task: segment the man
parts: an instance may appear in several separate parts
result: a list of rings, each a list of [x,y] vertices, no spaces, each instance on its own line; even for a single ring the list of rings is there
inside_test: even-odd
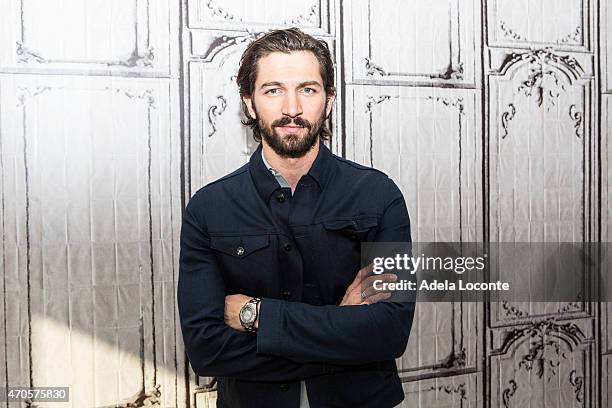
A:
[[[406,206],[399,188],[383,173],[334,156],[321,141],[330,136],[325,124],[335,96],[333,63],[327,45],[295,29],[273,31],[255,41],[244,51],[237,79],[248,124],[260,145],[245,166],[197,191],[185,209],[181,237],[180,272],[178,287],[178,304],[185,347],[193,370],[200,376],[218,376],[218,407],[393,407],[402,401],[404,396],[394,359],[404,354],[414,314],[414,303],[384,302],[390,294],[373,291],[371,268],[359,269],[361,242],[410,242],[410,226]],[[389,282],[398,278],[387,273],[375,277]]]

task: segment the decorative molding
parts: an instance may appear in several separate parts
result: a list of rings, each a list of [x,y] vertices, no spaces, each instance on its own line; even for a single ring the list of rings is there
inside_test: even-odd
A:
[[[127,58],[123,60],[111,62],[106,63],[107,66],[123,66],[131,68],[136,67],[153,67],[154,56],[154,52],[153,47],[149,47],[144,54],[139,54],[138,50],[134,50],[131,55]]]
[[[249,23],[242,18],[219,5],[217,1],[213,0],[208,0],[205,5],[207,9],[211,11],[211,17],[219,17],[229,23],[238,24],[245,24]],[[301,25],[314,22],[313,20],[319,15],[319,5],[316,3],[309,8],[307,12],[302,13],[295,17],[285,19],[283,25]]]
[[[510,400],[514,395],[518,387],[516,381],[512,379],[509,382],[510,387],[505,389],[504,390],[502,394],[502,400],[505,408],[509,408],[510,406]]]
[[[106,90],[111,90],[116,93],[121,94],[131,99],[137,99],[144,100],[147,104],[149,108],[155,108],[155,98],[154,93],[152,89],[147,89],[143,91],[136,92],[130,89],[120,88],[111,88],[107,87]]]
[[[120,66],[131,68],[138,67],[153,67],[153,63],[155,58],[153,47],[148,47],[144,54],[140,54],[136,47],[131,55],[123,60],[103,62],[95,62],[98,63],[102,63],[109,67]],[[60,60],[51,60],[44,58],[40,53],[28,48],[22,41],[17,41],[16,53],[18,57],[18,63],[24,63],[35,62],[40,64],[55,63],[74,63],[80,61]]]
[[[315,18],[319,15],[319,7],[316,3],[312,5],[308,13],[301,14],[294,18],[290,20],[285,20],[285,25],[304,25],[308,23],[313,23]]]
[[[533,371],[535,366],[535,373],[538,378],[542,379],[544,375],[544,370],[547,366],[552,375],[547,378],[548,383],[557,373],[556,369],[560,366],[562,359],[567,359],[567,355],[561,351],[561,347],[558,341],[552,340],[544,340],[544,336],[538,339],[536,335],[536,341],[532,343],[528,353],[524,355],[518,364],[518,368],[524,368],[528,371]],[[553,354],[546,352],[552,349]]]
[[[466,357],[467,353],[465,348],[463,348],[457,353],[455,352],[454,346],[449,356],[442,360],[438,366],[438,368],[443,368],[448,369],[465,367],[466,363]]]
[[[245,43],[257,38],[264,34],[261,32],[248,32],[244,35],[237,35],[233,36],[223,35],[217,38],[210,44],[204,55],[199,58],[205,62],[212,62],[217,55],[224,50],[231,47]]]
[[[519,309],[513,305],[510,305],[509,302],[504,300],[503,302],[502,300],[502,308],[505,312],[505,315],[508,316],[518,318],[523,318],[528,316],[528,313],[523,311]],[[503,139],[506,136],[502,136]]]
[[[377,75],[384,76],[388,76],[389,74],[380,66],[374,63],[370,57],[365,57],[365,61],[366,75],[369,76],[373,76]]]
[[[239,17],[231,13],[225,9],[217,5],[214,0],[209,0],[206,2],[206,6],[212,13],[212,17],[219,16],[224,20],[230,22],[238,22],[243,23],[244,21]]]
[[[507,353],[512,345],[516,342],[526,337],[538,339],[542,340],[546,336],[554,335],[565,342],[571,350],[583,341],[584,335],[579,327],[575,323],[557,324],[552,318],[538,322],[534,322],[528,326],[508,332],[500,348],[493,353],[498,354],[502,354]]]
[[[18,57],[18,63],[27,63],[32,61],[38,63],[46,63],[47,61],[41,54],[31,50],[20,41],[17,41],[16,44],[17,44],[16,53]]]
[[[524,93],[525,96],[529,97],[533,95],[534,91],[537,92],[537,102],[538,106],[542,106],[545,98],[549,100],[550,104],[547,109],[555,105],[555,101],[565,89],[565,82],[571,86],[580,78],[584,75],[584,71],[577,60],[569,55],[563,56],[555,54],[551,48],[533,50],[523,53],[510,53],[503,62],[498,72],[501,75],[506,75],[511,68],[516,69],[524,64],[528,64],[529,68],[527,79],[521,82],[517,89],[518,93]]]
[[[511,38],[515,40],[524,41],[528,40],[526,38],[519,34],[511,28],[508,27],[506,22],[500,19],[499,23],[499,27],[505,37]]]
[[[527,80],[523,81],[517,90],[520,94],[521,90],[528,98],[532,96],[534,89],[537,91],[537,104],[541,107],[544,101],[544,97],[548,95],[551,106],[554,106],[556,100],[565,89],[565,85],[561,82],[557,73],[552,70],[544,70],[541,65],[537,68],[530,68],[530,72]],[[545,81],[547,77],[551,78],[554,84],[554,87],[549,88],[547,93],[545,87]]]
[[[530,40],[526,37],[507,25],[509,24],[503,20],[499,20],[499,28],[503,34],[504,37],[523,42],[527,42]],[[580,44],[583,38],[582,33],[582,26],[577,26],[573,31],[558,39],[556,41],[557,44],[566,44],[570,42],[575,42]]]
[[[448,11],[448,32],[449,36],[447,45],[449,49],[449,58],[444,68],[437,72],[421,73],[399,72],[390,72],[381,65],[374,62],[372,54],[372,47],[370,43],[364,60],[365,66],[365,73],[367,77],[373,77],[377,76],[386,77],[390,76],[422,78],[433,80],[464,80],[464,64],[461,60],[462,56],[461,48],[463,39],[461,31],[461,22],[459,16],[461,13],[461,0],[450,0]],[[367,0],[367,15],[364,16],[367,23],[366,36],[371,37],[371,29],[372,21],[371,6],[372,0]]]
[[[147,68],[153,67],[153,63],[155,58],[154,49],[149,42],[150,35],[151,37],[149,16],[151,4],[148,0],[146,2],[146,27],[139,27],[138,16],[134,22],[134,29],[136,32],[136,37],[132,52],[128,56],[123,59],[114,61],[94,60],[87,60],[53,59],[45,58],[42,53],[31,48],[26,45],[26,39],[24,33],[25,22],[23,12],[23,4],[25,0],[19,0],[20,6],[22,10],[20,19],[21,33],[16,44],[15,52],[17,56],[17,63],[27,63],[34,62],[40,64],[60,63],[69,64],[89,64],[104,65],[108,67]],[[141,28],[146,29],[147,33],[147,40],[145,44],[139,44],[138,35]]]
[[[371,113],[371,111],[374,106],[379,104],[391,98],[391,96],[387,95],[382,95],[377,98],[371,97],[373,96],[368,96],[366,106],[366,113]]]
[[[464,103],[463,98],[460,97],[456,99],[452,100],[446,98],[429,96],[428,99],[431,100],[442,103],[444,105],[450,107],[457,107],[460,115],[463,115],[465,106]]]
[[[23,87],[21,86],[16,89],[18,90],[17,95],[17,106],[19,107],[24,106],[27,100],[31,98],[35,97],[47,91],[51,90],[51,87],[47,86],[41,87],[43,86],[33,87],[35,88]]]
[[[450,63],[446,70],[439,74],[432,74],[428,76],[431,79],[456,80],[460,80],[464,79],[464,63],[460,61],[456,64]],[[412,76],[414,75],[395,72],[388,72],[381,66],[372,61],[371,57],[365,57],[365,67],[367,76]]]
[[[153,47],[148,47],[144,54],[140,54],[137,48],[135,48],[130,56],[122,60],[102,62],[95,62],[99,64],[102,63],[109,67],[120,66],[131,68],[138,67],[153,67],[153,63],[155,58]],[[49,60],[42,56],[41,53],[35,51],[26,46],[23,42],[17,41],[16,55],[18,56],[18,63],[24,63],[35,62],[40,64],[57,63],[74,63],[80,61],[60,60]]]
[[[569,116],[572,120],[574,123],[575,133],[578,138],[582,137],[583,130],[582,129],[583,113],[577,110],[576,105],[572,104],[569,109]]]
[[[217,131],[216,124],[217,119],[225,110],[227,106],[227,102],[225,98],[220,94],[217,98],[218,103],[210,106],[208,110],[208,119],[210,126],[212,130],[208,135],[208,137],[212,137]]]
[[[570,33],[558,40],[558,43],[565,44],[569,42],[574,42],[581,43],[582,38],[583,39],[581,26],[577,26],[575,30],[571,33]]]
[[[450,64],[445,72],[437,75],[432,75],[429,77],[433,79],[454,80],[460,80],[464,79],[464,65],[462,61],[458,61],[460,62],[456,65]]]
[[[568,55],[562,56],[554,53],[551,47],[542,49],[536,49],[523,53],[517,53],[513,52],[507,56],[498,72],[501,75],[505,75],[513,66],[528,63],[538,65],[537,71],[542,71],[545,66],[552,66],[563,72],[566,78],[571,85],[584,74],[584,70],[576,59]]]
[[[115,404],[102,407],[98,408],[135,408],[161,406],[161,400],[160,402],[161,393],[159,383],[152,390],[146,391],[143,389],[128,399],[128,401],[124,403]]]
[[[574,387],[574,394],[575,392],[576,401],[582,403],[584,398],[584,387],[583,389],[584,383],[584,376],[577,376],[575,369],[570,372],[569,380],[570,384]]]
[[[567,312],[576,311],[582,311],[581,306],[582,304],[578,302],[571,302],[566,304],[562,307],[558,308],[557,313],[559,314],[563,314]]]
[[[502,138],[503,139],[507,137],[509,133],[508,126],[509,128],[509,123],[514,117],[516,113],[516,108],[514,104],[510,103],[509,105],[508,103],[509,110],[502,113],[501,118],[503,131],[504,131]]]
[[[466,383],[461,383],[456,386],[450,385],[432,386],[427,390],[434,391],[443,391],[448,394],[458,394],[461,400],[467,400],[466,393]]]
[[[510,305],[508,301],[502,301],[502,308],[505,312],[506,316],[518,318],[524,318],[529,316],[530,314],[512,305]],[[563,314],[568,312],[577,311],[581,311],[581,303],[577,302],[569,302],[571,303],[566,303],[563,307],[559,307],[555,313],[558,314]]]

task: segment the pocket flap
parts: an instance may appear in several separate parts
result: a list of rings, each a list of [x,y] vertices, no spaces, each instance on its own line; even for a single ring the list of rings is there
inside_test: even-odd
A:
[[[240,258],[244,257],[258,250],[269,246],[269,235],[257,235],[253,236],[210,236],[211,241],[210,245],[212,249],[219,251],[228,255]]]
[[[378,225],[378,221],[376,217],[365,217],[363,218],[348,219],[336,220],[328,220],[323,222],[324,227],[329,230],[339,230],[350,229],[356,231],[362,231],[367,230]]]

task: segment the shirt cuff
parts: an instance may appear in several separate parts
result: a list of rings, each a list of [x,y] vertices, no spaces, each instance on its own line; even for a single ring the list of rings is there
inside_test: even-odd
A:
[[[261,302],[258,319],[257,342],[257,353],[281,356],[282,352],[281,319],[282,310],[284,307],[284,301],[270,298],[263,298]]]

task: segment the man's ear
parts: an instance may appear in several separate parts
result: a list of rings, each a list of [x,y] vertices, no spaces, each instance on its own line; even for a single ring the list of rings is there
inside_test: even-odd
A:
[[[256,113],[253,107],[251,96],[243,96],[242,99],[244,103],[247,108],[249,114],[252,119],[257,119]]]
[[[335,94],[331,94],[326,97],[326,116],[324,117],[328,118],[331,112],[334,100],[335,100]]]

